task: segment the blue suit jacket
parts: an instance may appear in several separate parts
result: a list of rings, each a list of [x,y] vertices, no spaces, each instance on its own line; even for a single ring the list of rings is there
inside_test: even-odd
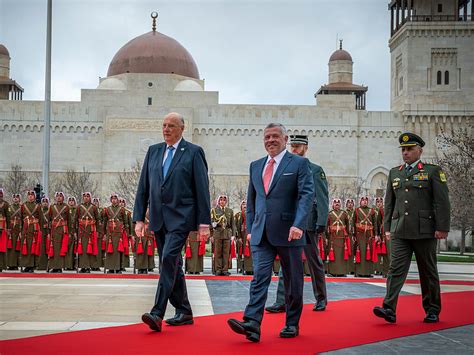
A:
[[[275,246],[301,246],[305,244],[305,238],[288,242],[289,230],[293,226],[305,231],[307,226],[308,216],[312,206],[314,191],[314,184],[308,159],[286,152],[278,166],[267,194],[265,194],[262,175],[267,160],[267,156],[250,164],[250,178],[247,199],[247,233],[251,234],[250,245],[259,245],[265,229],[269,243]]]
[[[182,139],[175,153],[167,175],[164,179],[162,173],[163,159],[167,143],[160,143],[149,147],[144,161],[136,196],[133,219],[135,221],[144,221],[147,208],[150,208],[149,218],[150,222],[150,230],[157,231],[164,227],[169,232],[179,232],[184,233],[198,229],[199,224],[205,224],[210,225],[210,204],[208,170],[204,152],[202,148]]]

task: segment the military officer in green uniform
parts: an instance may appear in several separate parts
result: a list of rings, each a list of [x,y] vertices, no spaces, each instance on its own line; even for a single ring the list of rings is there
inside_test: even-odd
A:
[[[214,245],[215,275],[227,276],[231,274],[228,271],[230,254],[231,240],[234,235],[233,230],[234,225],[233,220],[234,215],[233,210],[227,207],[228,199],[225,195],[218,196],[216,207],[211,209],[211,217],[213,232],[212,236],[214,241]]]
[[[396,323],[396,308],[399,294],[407,277],[413,252],[415,255],[419,272],[422,295],[422,302],[426,315],[423,322],[430,323],[438,322],[441,309],[440,287],[437,266],[436,252],[437,240],[447,238],[450,227],[450,204],[446,176],[439,166],[422,162],[421,157],[425,143],[421,137],[412,133],[403,133],[399,138],[404,164],[391,169],[388,178],[384,209],[385,213],[384,219],[385,237],[392,241],[391,265],[389,271],[387,281],[387,292],[382,307],[375,307],[373,311],[375,315],[392,323]]]
[[[27,201],[21,205],[21,214],[23,221],[21,243],[20,241],[21,248],[20,265],[23,269],[22,272],[27,273],[33,273],[37,263],[37,259],[40,254],[41,233],[40,230],[40,213],[41,205],[36,203],[36,198],[35,191],[29,190],[27,193]]]
[[[83,202],[78,206],[77,213],[77,243],[74,251],[77,257],[77,263],[76,267],[79,268],[81,273],[90,273],[91,269],[96,261],[96,257],[98,252],[97,229],[99,214],[97,207],[91,203],[91,192],[84,192],[82,195]]]
[[[124,235],[129,227],[125,209],[119,205],[118,195],[112,194],[110,198],[111,205],[103,210],[103,215],[102,215],[104,227],[104,233],[106,236],[106,249],[105,266],[104,266],[108,273],[113,273],[122,274],[122,255],[125,249],[124,244]]]
[[[355,234],[356,238],[355,245],[355,277],[373,277],[372,273],[373,271],[373,255],[375,243],[379,240],[378,236],[376,235],[377,229],[377,222],[374,209],[368,206],[369,196],[361,196],[359,206],[355,209]]]
[[[7,267],[7,261],[6,254],[7,256],[8,235],[8,231],[10,228],[10,214],[9,203],[4,200],[4,190],[0,187],[0,272]]]
[[[250,240],[247,238],[246,223],[246,200],[242,200],[240,206],[240,211],[234,215],[234,222],[235,226],[234,228],[236,236],[236,240],[238,261],[239,261],[239,257],[241,262],[240,269],[243,274],[249,275],[253,275],[253,262],[251,254]],[[239,265],[238,268],[239,271]]]
[[[62,273],[62,271],[65,267],[65,258],[67,254],[69,244],[70,232],[70,227],[69,206],[64,201],[66,195],[62,192],[56,192],[55,195],[56,202],[50,206],[48,213],[48,218],[50,222],[50,238],[47,240],[46,249],[48,257],[48,270],[52,273]]]
[[[19,264],[19,259],[21,244],[21,233],[22,225],[21,208],[20,201],[21,203],[21,198],[20,194],[12,194],[12,203],[9,208],[10,222],[10,232],[9,239],[7,245],[7,262],[8,270],[18,270]]]

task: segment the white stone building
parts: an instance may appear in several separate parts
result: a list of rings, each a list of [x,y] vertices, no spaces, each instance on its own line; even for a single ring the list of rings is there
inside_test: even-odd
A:
[[[309,158],[325,168],[333,190],[353,188],[361,183],[364,190],[372,195],[382,194],[389,169],[401,161],[396,138],[405,130],[419,134],[426,140],[425,159],[433,158],[436,153],[436,136],[441,129],[450,130],[458,126],[472,125],[474,110],[474,31],[472,0],[393,0],[389,5],[392,15],[390,46],[391,56],[391,112],[365,111],[367,87],[352,84],[353,60],[348,52],[340,48],[330,56],[328,82],[317,91],[315,105],[241,105],[219,104],[219,92],[206,91],[193,58],[177,41],[158,32],[152,31],[133,39],[122,47],[111,61],[107,77],[101,79],[96,89],[82,89],[80,102],[53,102],[51,124],[51,172],[60,173],[72,168],[79,171],[84,168],[92,172],[99,183],[102,197],[108,196],[117,173],[130,168],[137,159],[142,161],[149,145],[162,141],[161,126],[164,115],[171,111],[181,112],[186,120],[185,138],[203,147],[206,153],[212,180],[217,190],[232,193],[246,185],[249,162],[264,155],[262,140],[263,127],[270,122],[282,122],[292,133],[309,134]],[[44,106],[42,101],[21,101],[21,94],[10,95],[4,100],[0,100],[0,176],[5,175],[13,163],[20,163],[25,171],[40,171],[42,159]],[[22,91],[18,84],[14,89],[9,79],[9,53],[0,45],[0,89]]]

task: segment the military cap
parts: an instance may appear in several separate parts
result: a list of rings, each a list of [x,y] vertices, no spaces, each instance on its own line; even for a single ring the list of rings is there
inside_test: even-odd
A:
[[[306,135],[290,135],[289,145],[290,144],[297,144],[308,145],[308,136]]]
[[[413,146],[418,145],[422,148],[425,144],[425,143],[421,137],[415,134],[410,132],[407,132],[400,135],[399,138],[400,147],[409,147]]]

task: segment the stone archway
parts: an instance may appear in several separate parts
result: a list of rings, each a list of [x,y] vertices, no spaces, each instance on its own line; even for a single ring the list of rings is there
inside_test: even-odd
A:
[[[379,166],[370,171],[366,178],[364,179],[365,183],[365,187],[371,197],[384,197],[387,183],[387,176],[388,178],[389,169],[383,166]]]

